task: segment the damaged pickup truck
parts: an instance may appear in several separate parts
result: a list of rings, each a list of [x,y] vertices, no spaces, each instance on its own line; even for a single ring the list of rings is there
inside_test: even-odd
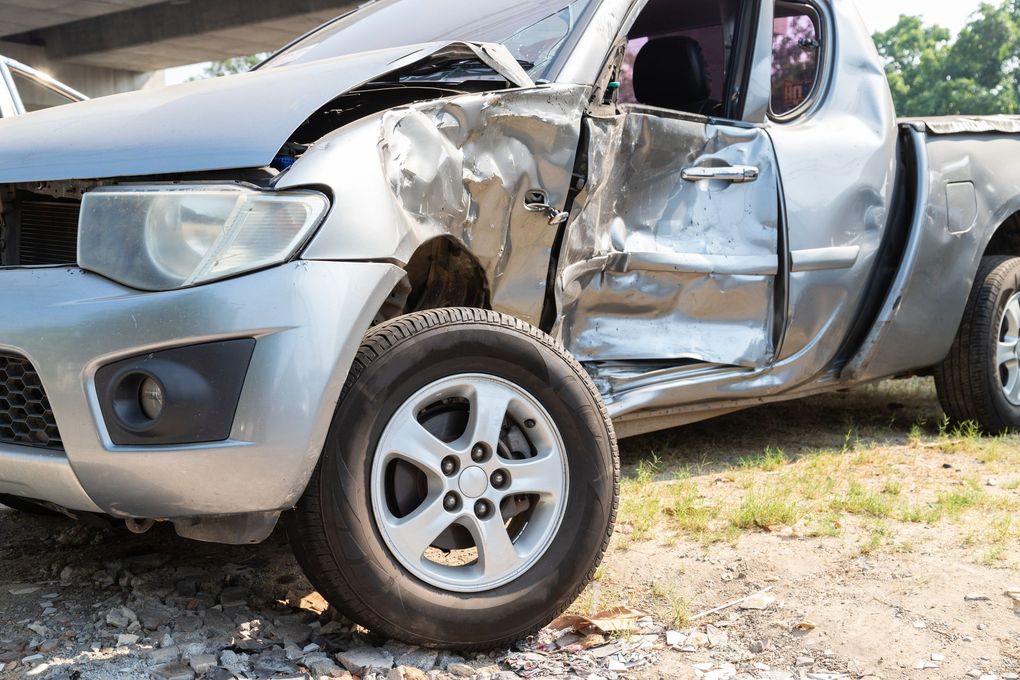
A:
[[[880,59],[850,0],[378,0],[311,32],[246,74],[88,102],[0,122],[0,199],[3,213],[0,282],[0,492],[70,513],[103,513],[139,532],[167,520],[186,538],[234,543],[263,541],[284,514],[295,553],[314,585],[344,614],[379,633],[421,644],[473,648],[507,644],[547,623],[580,593],[605,551],[616,514],[619,473],[616,440],[758,405],[902,375],[933,372],[948,415],[997,431],[1020,426],[1020,165],[1020,121],[1004,118],[897,121]]]

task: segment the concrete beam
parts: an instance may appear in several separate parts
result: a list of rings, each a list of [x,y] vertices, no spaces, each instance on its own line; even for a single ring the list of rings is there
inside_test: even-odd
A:
[[[91,97],[103,96],[127,91],[162,86],[165,82],[163,72],[151,73],[106,68],[60,62],[52,62],[41,48],[0,41],[0,54],[22,62],[45,72],[59,80]]]
[[[43,47],[51,60],[96,63],[95,56],[107,53],[128,52],[135,48],[162,43],[169,43],[237,28],[280,21],[304,15],[337,16],[361,4],[358,0],[235,0],[171,0],[4,37],[6,41]],[[208,57],[200,50],[184,50],[175,58],[167,55],[161,66],[179,65],[219,57],[213,45],[209,45]],[[257,40],[250,41],[252,45],[265,43]],[[281,46],[277,41],[271,47]]]

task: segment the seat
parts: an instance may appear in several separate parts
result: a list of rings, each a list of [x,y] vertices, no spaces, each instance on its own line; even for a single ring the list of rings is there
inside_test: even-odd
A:
[[[701,45],[694,39],[684,36],[666,36],[651,39],[638,53],[633,68],[633,81],[635,96],[638,102],[645,105],[702,115],[710,113],[718,104],[711,99],[711,79]]]

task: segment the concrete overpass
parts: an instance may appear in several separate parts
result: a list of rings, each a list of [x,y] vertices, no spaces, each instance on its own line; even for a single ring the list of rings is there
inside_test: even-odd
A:
[[[361,4],[364,0],[0,0],[0,53],[42,69],[87,94],[95,96],[161,84],[160,71],[171,67],[274,50],[318,25]]]

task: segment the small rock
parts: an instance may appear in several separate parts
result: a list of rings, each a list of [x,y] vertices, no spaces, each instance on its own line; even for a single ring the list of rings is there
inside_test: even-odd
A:
[[[810,667],[815,663],[815,659],[811,657],[804,656],[800,656],[796,658],[795,664],[797,668]]]
[[[394,660],[395,666],[405,666],[415,668],[424,671],[428,671],[435,668],[439,653],[435,650],[421,649],[413,649],[406,652]]]
[[[384,650],[371,647],[353,648],[340,653],[336,657],[339,662],[353,674],[363,675],[374,672],[385,673],[394,666],[394,660],[392,654]],[[470,674],[474,675],[474,668]]]
[[[815,629],[818,626],[814,623],[809,621],[802,621],[795,624],[792,628],[793,631],[800,632],[808,632]]]
[[[185,634],[197,631],[202,625],[201,619],[195,615],[186,614],[178,617],[174,625],[174,631],[177,633],[181,633]]]
[[[964,598],[965,601],[986,601],[990,600],[990,597],[984,594],[980,593],[967,593]]]
[[[317,653],[306,656],[302,663],[307,667],[315,677],[342,678],[350,678],[350,674],[341,668],[327,655],[323,653]]]
[[[425,672],[417,668],[408,666],[397,666],[389,671],[386,680],[428,680]]]
[[[913,627],[916,629],[926,629],[927,625],[925,621],[920,619],[918,619],[913,621]]]
[[[169,624],[170,618],[166,612],[154,609],[140,610],[137,614],[138,618],[143,628],[151,632]]]
[[[132,634],[119,634],[117,638],[117,646],[127,646],[132,645],[137,643],[140,638],[138,635]]]
[[[42,588],[39,586],[15,586],[8,590],[9,594],[15,596],[20,596],[32,594],[38,592]]]
[[[469,678],[475,675],[475,669],[472,667],[463,663],[451,663],[446,667],[447,672],[456,677]]]
[[[217,665],[217,659],[215,655],[209,654],[201,654],[190,657],[189,665],[195,673],[200,675],[207,672]]]
[[[761,640],[757,640],[752,642],[749,647],[751,652],[757,654],[761,654],[765,652],[769,647],[769,642],[766,638]]]
[[[767,592],[760,592],[744,600],[738,607],[743,610],[765,610],[775,603],[776,598]]]
[[[180,660],[180,649],[176,646],[170,646],[157,649],[148,650],[145,654],[151,663],[159,665],[169,665]]]
[[[126,607],[115,607],[108,612],[105,619],[108,624],[118,628],[129,628],[133,624],[138,624],[138,618],[134,611]]]
[[[171,663],[158,666],[150,670],[151,676],[159,680],[194,680],[195,674],[192,669],[179,663]]]
[[[941,662],[945,661],[945,656],[941,654],[935,653],[934,652],[931,656],[931,660],[935,662]]]
[[[206,610],[203,614],[204,621],[206,626],[218,632],[231,632],[235,630],[235,626],[234,621],[221,610],[213,608]]]
[[[45,658],[43,654],[34,654],[22,658],[21,663],[29,665],[34,664],[41,661]]]
[[[235,587],[225,588],[220,595],[220,602],[223,607],[238,607],[246,605],[247,589],[243,587]]]
[[[686,635],[678,631],[667,630],[665,637],[667,646],[674,647],[681,645],[686,639]]]

